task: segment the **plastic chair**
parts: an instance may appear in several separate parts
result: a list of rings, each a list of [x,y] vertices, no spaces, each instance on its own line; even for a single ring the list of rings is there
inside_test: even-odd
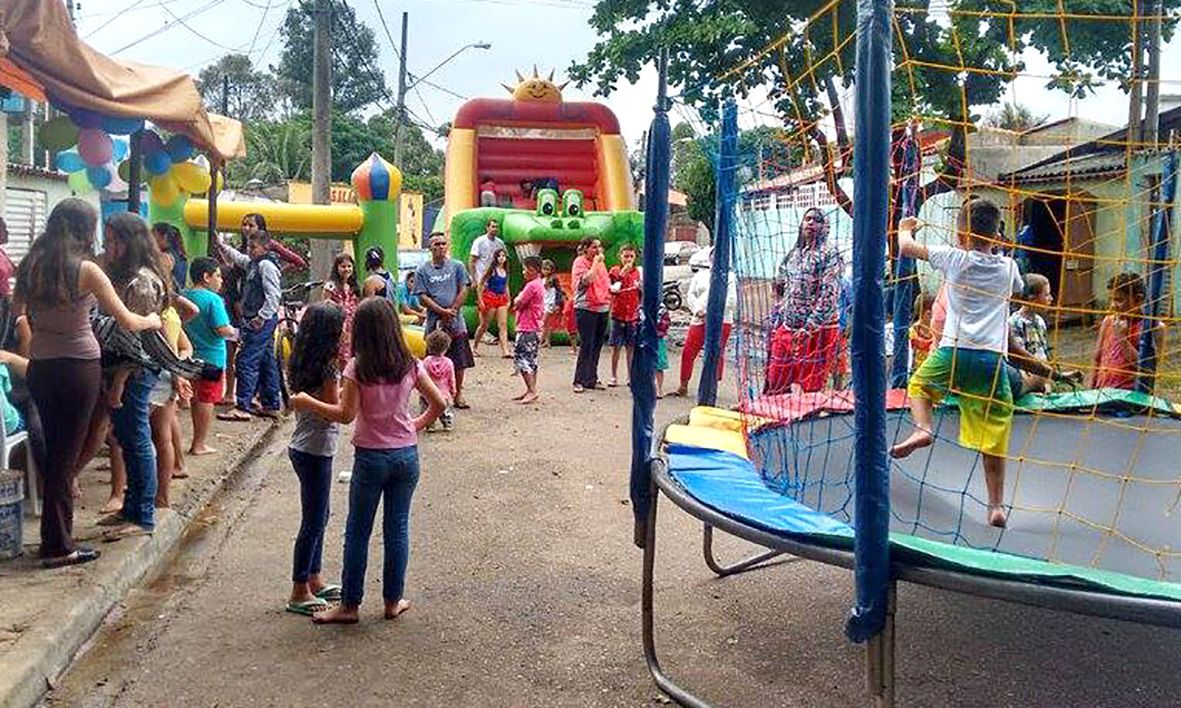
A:
[[[31,504],[34,516],[41,516],[41,503],[38,493],[38,472],[29,442],[27,430],[10,434],[6,432],[0,421],[0,459],[4,469],[11,469],[11,458],[14,451],[20,444],[26,447],[25,497]],[[0,420],[2,422],[4,407],[9,404],[4,398],[0,396]]]

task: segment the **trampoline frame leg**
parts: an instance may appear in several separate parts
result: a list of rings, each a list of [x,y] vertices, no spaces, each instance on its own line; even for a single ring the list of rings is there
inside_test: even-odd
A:
[[[896,583],[892,581],[889,587],[887,610],[883,631],[868,641],[866,647],[868,688],[870,696],[876,708],[892,708],[894,704],[895,674],[895,631]]]
[[[650,504],[647,519],[646,536],[643,550],[642,597],[642,639],[645,661],[650,674],[660,690],[681,705],[693,708],[709,708],[709,704],[676,684],[664,672],[660,666],[656,652],[654,634],[654,566],[656,551],[656,534],[657,506],[660,494],[659,489],[653,480],[651,484]]]
[[[719,577],[724,577],[763,567],[770,561],[780,556],[789,555],[782,551],[772,550],[765,551],[729,565],[722,565],[717,562],[713,552],[713,526],[705,522],[703,530],[703,554],[706,565]],[[785,563],[801,559],[793,556],[785,559]]]

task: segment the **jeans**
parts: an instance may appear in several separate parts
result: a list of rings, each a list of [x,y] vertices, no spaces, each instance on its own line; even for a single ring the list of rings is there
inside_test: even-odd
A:
[[[596,312],[584,309],[575,309],[575,317],[580,341],[573,383],[588,388],[593,388],[598,382],[597,372],[601,351],[606,339],[608,319],[608,312]]]
[[[383,598],[389,604],[402,598],[409,553],[409,519],[412,496],[419,477],[419,462],[416,445],[402,448],[386,449],[356,448],[349,494],[349,511],[346,523],[342,583],[342,604],[349,607],[360,606],[363,595],[369,542],[379,502],[384,498],[383,519],[384,562],[383,567]]]
[[[294,547],[292,581],[298,583],[306,583],[310,576],[320,573],[324,534],[329,515],[333,457],[316,455],[289,448],[289,457],[300,484],[301,521]]]
[[[149,397],[158,375],[142,370],[127,377],[121,406],[113,411],[111,416],[115,436],[122,448],[126,467],[127,482],[122,513],[123,518],[150,531],[154,526],[155,497],[157,492],[156,452],[153,444],[149,417],[150,411]]]
[[[255,393],[258,392],[264,409],[275,411],[280,410],[281,404],[278,362],[275,355],[274,334],[277,323],[277,317],[271,317],[257,331],[244,321],[240,325],[241,338],[236,361],[236,404],[239,409],[250,410]]]

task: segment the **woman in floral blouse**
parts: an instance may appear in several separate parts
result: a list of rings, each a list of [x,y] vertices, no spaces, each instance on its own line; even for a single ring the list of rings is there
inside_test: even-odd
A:
[[[351,335],[353,318],[360,296],[360,292],[356,276],[354,259],[350,254],[342,252],[335,257],[331,275],[324,285],[324,291],[327,298],[341,307],[344,313],[344,323],[339,345],[338,371],[343,371],[352,355]]]
[[[827,241],[829,230],[827,217],[819,208],[812,208],[804,213],[795,245],[780,264],[774,288],[779,299],[775,307],[771,330],[766,382],[766,393],[784,393],[796,386],[806,392],[821,391],[837,365],[841,343],[839,324],[840,304],[840,281],[844,268],[843,259],[838,249]]]

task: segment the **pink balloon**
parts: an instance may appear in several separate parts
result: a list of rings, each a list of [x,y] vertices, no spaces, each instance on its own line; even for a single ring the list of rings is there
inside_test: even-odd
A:
[[[79,131],[78,144],[78,153],[86,164],[90,166],[101,166],[111,161],[113,153],[113,144],[111,138],[101,129],[86,128]]]

